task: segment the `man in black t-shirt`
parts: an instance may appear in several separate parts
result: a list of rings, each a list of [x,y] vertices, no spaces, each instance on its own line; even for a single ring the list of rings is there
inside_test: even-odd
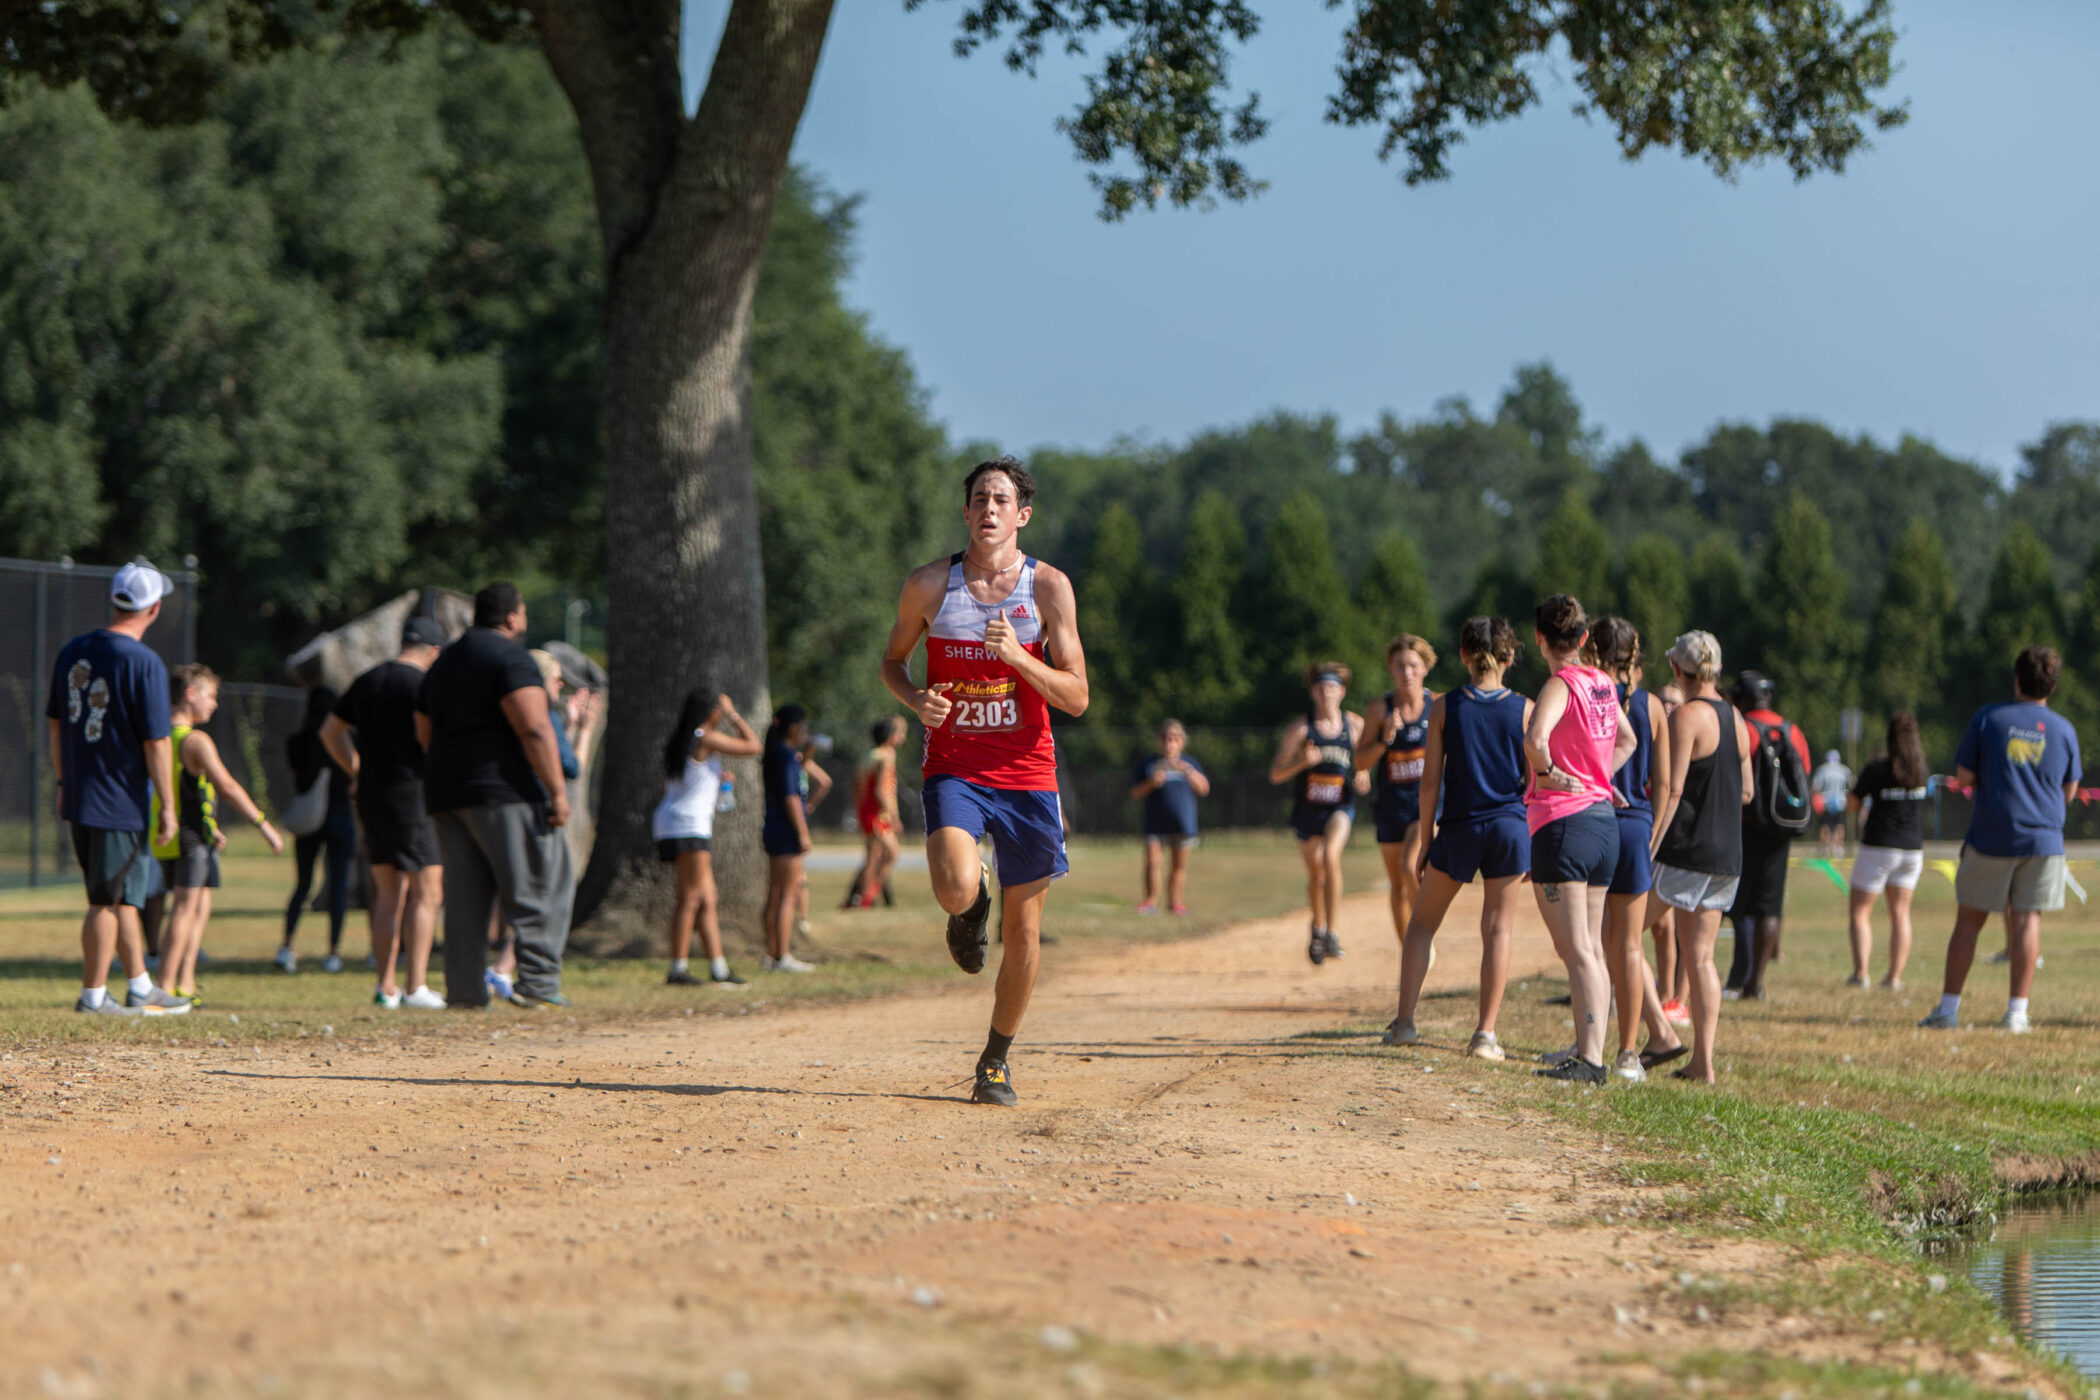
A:
[[[434,660],[420,688],[415,726],[425,751],[424,799],[436,830],[444,874],[446,1001],[453,1006],[487,1005],[488,930],[498,907],[517,935],[518,973],[511,1001],[525,1007],[566,1007],[559,980],[574,896],[574,871],[565,834],[569,806],[540,669],[516,639],[526,630],[527,610],[515,585],[500,581],[483,588],[475,597],[473,626]]]
[[[427,972],[438,910],[443,902],[443,872],[435,831],[425,807],[423,784],[424,755],[416,727],[417,702],[424,678],[446,639],[436,618],[419,616],[405,621],[399,656],[363,672],[342,694],[319,734],[338,767],[349,775],[374,881],[370,915],[373,955],[378,977],[374,1003],[384,1008],[442,1009],[445,1001],[427,988]],[[406,951],[409,988],[405,996],[396,977],[396,951]]]

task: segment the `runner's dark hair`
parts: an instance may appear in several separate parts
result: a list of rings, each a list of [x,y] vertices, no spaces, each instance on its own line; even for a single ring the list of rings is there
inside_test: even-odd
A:
[[[1515,631],[1508,619],[1500,617],[1476,616],[1468,619],[1460,629],[1460,650],[1462,660],[1469,657],[1492,661],[1505,668],[1514,661],[1520,650]]]
[[[793,726],[806,720],[809,712],[800,704],[790,703],[781,706],[775,711],[766,734],[762,760],[763,770],[769,789],[778,778],[781,768],[780,751],[785,744],[785,736]]]
[[[1641,656],[1641,641],[1638,631],[1630,621],[1615,615],[1596,619],[1591,625],[1591,645],[1595,653],[1597,667],[1615,676],[1628,669],[1637,667]]]
[[[1895,779],[1899,785],[1908,788],[1920,788],[1927,784],[1929,769],[1920,738],[1917,720],[1910,711],[1897,711],[1889,720],[1887,731],[1888,750]]]
[[[674,780],[682,776],[696,739],[696,732],[704,725],[716,702],[716,693],[702,685],[688,691],[682,702],[678,718],[663,747],[662,758],[665,777]]]
[[[2021,695],[2030,700],[2044,700],[2050,697],[2056,688],[2061,674],[2061,657],[2056,648],[2034,644],[2023,649],[2016,659],[2014,668],[2016,684]]]
[[[1308,688],[1317,683],[1322,674],[1331,672],[1338,678],[1346,691],[1353,680],[1353,671],[1346,663],[1338,660],[1315,661],[1305,671],[1305,683]]]
[[[971,469],[964,481],[964,498],[966,507],[973,498],[974,488],[981,478],[993,472],[1001,472],[1007,475],[1014,485],[1018,505],[1024,507],[1030,506],[1037,487],[1032,476],[1019,460],[1008,454],[997,458],[981,462]]]
[[[1580,601],[1572,595],[1563,593],[1550,596],[1539,604],[1534,615],[1535,627],[1549,645],[1562,649],[1575,647],[1591,626]]]
[[[515,585],[506,581],[496,581],[485,586],[475,594],[473,602],[473,626],[485,628],[500,627],[522,604],[522,595]]]
[[[903,728],[902,717],[893,715],[877,721],[870,728],[871,747],[879,747],[888,740],[893,731]]]

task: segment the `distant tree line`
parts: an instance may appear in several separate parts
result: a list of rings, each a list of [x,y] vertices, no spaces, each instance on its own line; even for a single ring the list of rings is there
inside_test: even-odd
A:
[[[19,89],[0,113],[0,552],[41,557],[201,556],[203,657],[231,675],[264,676],[300,641],[408,585],[470,586],[493,575],[603,596],[602,259],[573,119],[538,55],[438,31],[381,56],[380,40],[342,39],[237,71],[203,122],[164,129],[112,124],[82,91]],[[2030,639],[2063,645],[2070,665],[2061,704],[2084,724],[2100,720],[2100,424],[2055,424],[2026,448],[2012,480],[1910,438],[1889,446],[1800,420],[1721,425],[1668,464],[1637,440],[1608,443],[1550,366],[1521,367],[1490,414],[1460,400],[1350,436],[1332,418],[1281,413],[1173,443],[1027,452],[1043,490],[1025,545],[1075,572],[1095,685],[1088,724],[1275,724],[1303,702],[1298,673],[1318,655],[1350,659],[1360,702],[1380,690],[1384,640],[1398,630],[1422,632],[1447,656],[1434,683],[1456,678],[1455,624],[1482,610],[1524,620],[1541,594],[1565,589],[1639,624],[1653,660],[1683,627],[1714,630],[1733,669],[1762,668],[1819,747],[1835,741],[1840,708],[1917,709],[1941,761],[1969,708],[2004,691],[2010,654]],[[795,173],[773,224],[754,312],[751,370],[772,689],[845,738],[893,707],[873,677],[903,570],[959,543],[959,467],[999,449],[949,439],[907,360],[846,303],[856,204]]]

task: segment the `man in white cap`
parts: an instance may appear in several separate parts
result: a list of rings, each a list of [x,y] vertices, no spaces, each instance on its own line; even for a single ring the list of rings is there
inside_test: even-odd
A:
[[[161,793],[173,792],[169,677],[161,659],[142,643],[171,587],[167,577],[142,560],[119,568],[111,582],[112,616],[107,626],[72,639],[57,658],[46,710],[62,820],[70,824],[75,853],[84,873],[89,910],[82,927],[83,988],[75,1010],[97,1014],[183,1014],[191,1005],[155,987],[145,969],[139,913],[151,888],[153,860],[148,841],[149,781]],[[129,984],[122,1002],[110,995],[105,984],[113,956],[121,956]],[[176,809],[172,801],[160,807],[158,840],[165,845],[176,838]]]
[[[1833,749],[1826,752],[1823,763],[1815,768],[1810,783],[1816,802],[1819,831],[1819,854],[1826,857],[1839,857],[1843,855],[1846,817],[1853,773],[1842,761],[1840,753]]]

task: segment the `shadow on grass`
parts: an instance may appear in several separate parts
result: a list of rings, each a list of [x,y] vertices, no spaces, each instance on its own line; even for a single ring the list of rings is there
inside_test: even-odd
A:
[[[549,1090],[581,1090],[604,1093],[646,1093],[685,1097],[712,1097],[734,1094],[768,1096],[886,1099],[939,1103],[969,1103],[967,1096],[924,1093],[875,1093],[863,1091],[782,1088],[773,1086],[581,1081],[537,1081],[517,1079],[302,1073],[282,1074],[248,1070],[216,1069],[204,1071],[209,1076],[279,1082],[321,1082],[387,1084],[421,1087],[515,1088]]]

